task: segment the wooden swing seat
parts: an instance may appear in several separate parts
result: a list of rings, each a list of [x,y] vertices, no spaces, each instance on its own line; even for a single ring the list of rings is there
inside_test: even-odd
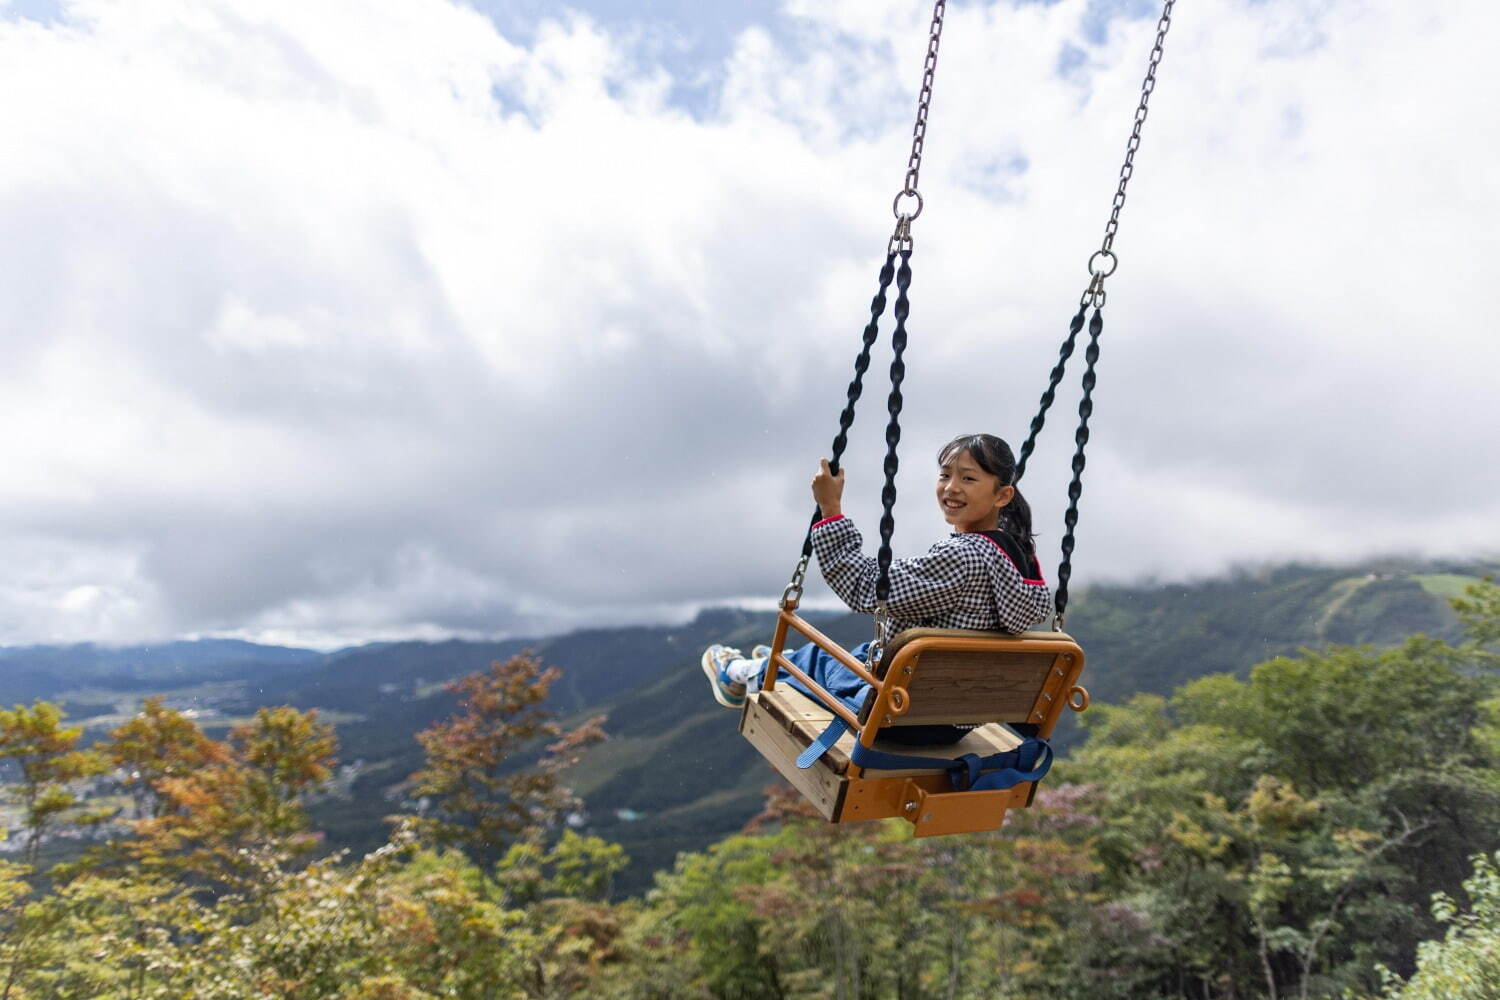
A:
[[[772,647],[772,662],[763,689],[748,696],[740,723],[740,732],[829,822],[842,823],[900,816],[912,823],[916,837],[1000,829],[1007,809],[1030,806],[1037,782],[1026,781],[1004,790],[954,790],[946,771],[954,758],[972,753],[983,757],[1013,749],[1024,739],[1012,726],[1035,726],[1038,737],[1049,738],[1065,704],[1079,712],[1088,706],[1087,692],[1077,684],[1084,662],[1083,650],[1063,632],[1030,632],[1019,635],[966,630],[910,629],[896,637],[883,655],[880,678],[789,608],[781,611]],[[788,630],[798,631],[863,677],[874,689],[858,717],[790,663],[783,651]],[[913,746],[878,737],[884,727],[942,724],[974,727],[956,743],[937,746]],[[851,760],[857,741],[874,750],[934,759],[931,769],[880,770],[860,767]],[[851,727],[809,768],[797,768],[797,758],[838,715]],[[795,675],[818,695],[815,699],[775,680],[782,670]]]

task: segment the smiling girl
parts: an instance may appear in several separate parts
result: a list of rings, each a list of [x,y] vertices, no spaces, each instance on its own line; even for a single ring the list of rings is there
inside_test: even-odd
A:
[[[950,537],[934,544],[924,556],[891,562],[888,606],[893,635],[912,627],[954,628],[1021,632],[1045,620],[1052,611],[1051,595],[1036,559],[1029,506],[1014,485],[1016,462],[1010,447],[997,436],[978,434],[958,436],[939,451],[936,496],[943,518],[954,530]],[[854,612],[873,613],[876,609],[877,559],[863,554],[861,534],[842,510],[843,472],[833,475],[825,459],[811,486],[822,517],[812,528],[812,542],[825,581]],[[740,708],[748,690],[758,689],[770,651],[758,646],[748,659],[738,650],[718,643],[704,652],[701,663],[716,700],[727,707]],[[790,654],[791,661],[856,710],[869,686],[826,652],[811,643]],[[868,642],[849,651],[867,663]],[[810,694],[792,677],[784,682]]]

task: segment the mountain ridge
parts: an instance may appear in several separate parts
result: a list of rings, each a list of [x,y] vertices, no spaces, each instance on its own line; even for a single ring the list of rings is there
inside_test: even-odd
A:
[[[356,769],[340,793],[315,803],[312,814],[331,845],[366,850],[381,844],[400,783],[422,763],[414,734],[454,710],[445,682],[527,649],[563,672],[548,703],[564,722],[606,713],[609,740],[586,755],[571,780],[586,804],[581,825],[626,847],[633,865],[620,881],[622,891],[638,891],[681,850],[695,850],[739,828],[760,808],[762,788],[778,779],[736,732],[736,717],[710,700],[697,661],[708,643],[725,642],[745,648],[770,639],[775,614],[714,607],[683,624],[587,629],[555,636],[495,641],[385,642],[324,653],[219,640],[216,646],[166,644],[103,656],[90,645],[0,650],[0,704],[75,692],[67,707],[71,718],[117,718],[143,695],[168,687],[178,707],[211,707],[214,726],[225,726],[267,704],[319,709],[339,721],[340,758]],[[1212,672],[1243,675],[1257,662],[1330,643],[1391,645],[1418,631],[1455,639],[1458,622],[1446,603],[1465,583],[1500,568],[1488,562],[1382,560],[1341,567],[1294,565],[1263,568],[1190,583],[1097,584],[1075,593],[1066,624],[1089,656],[1083,681],[1096,702],[1119,702],[1138,692],[1163,693]],[[870,637],[868,616],[819,614],[818,626],[837,641],[851,644]],[[42,693],[26,694],[25,666],[52,671]],[[1054,740],[1063,750],[1078,737],[1077,722],[1068,715]]]

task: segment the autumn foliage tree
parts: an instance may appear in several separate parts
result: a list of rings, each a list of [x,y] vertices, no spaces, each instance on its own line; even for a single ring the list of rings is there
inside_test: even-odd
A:
[[[77,749],[83,729],[63,726],[63,712],[57,705],[39,700],[30,707],[19,705],[10,710],[0,710],[0,760],[12,763],[19,772],[20,781],[4,787],[5,792],[20,808],[24,837],[22,855],[26,866],[34,865],[45,832],[78,806],[78,800],[70,785],[75,781],[102,773],[107,767],[106,759],[94,751]]]
[[[478,861],[498,859],[510,843],[536,837],[573,804],[573,796],[561,780],[562,771],[576,762],[582,749],[604,738],[601,715],[566,733],[541,706],[560,672],[525,653],[450,683],[446,689],[459,696],[459,712],[416,736],[426,754],[426,766],[411,776],[409,795],[427,801],[417,826],[433,843],[460,845]],[[527,754],[542,749],[541,759],[526,767]]]
[[[486,791],[490,798],[437,800],[456,807],[438,814],[455,825],[476,818],[487,837],[511,836],[510,848],[481,869],[457,851],[424,848],[411,822],[397,826],[390,843],[352,864],[344,851],[317,857],[306,803],[332,776],[336,746],[333,729],[313,711],[266,707],[218,741],[207,737],[193,720],[152,698],[88,757],[74,757],[78,735],[55,705],[6,714],[6,749],[33,780],[35,792],[16,786],[18,800],[58,804],[36,812],[37,821],[72,820],[78,812],[65,778],[113,765],[135,802],[118,817],[120,838],[54,869],[46,888],[29,884],[29,866],[0,862],[0,1000],[76,997],[116,1000],[171,996],[210,1000],[281,996],[293,1000],[418,1000],[440,996],[464,1000],[533,1000],[576,995],[614,955],[624,916],[608,901],[611,877],[627,862],[620,848],[569,831],[555,841],[537,835],[572,802],[559,773],[599,733],[598,720],[567,733],[538,707],[555,675],[523,657],[454,685],[465,697],[461,714],[427,734],[446,750],[426,770],[448,767],[456,780]]]
[[[337,743],[332,726],[320,720],[315,709],[304,712],[285,706],[260,709],[253,719],[230,730],[228,744],[212,744],[171,723],[176,736],[149,745],[169,751],[160,759],[135,749],[129,753],[149,761],[153,776],[150,787],[155,801],[151,816],[129,823],[135,835],[122,846],[133,859],[148,868],[190,873],[220,885],[241,889],[262,880],[268,867],[278,869],[315,844],[318,838],[309,831],[304,797],[324,784],[331,775]]]
[[[0,787],[0,791],[19,807],[22,832],[22,864],[0,863],[0,1000],[13,1000],[21,971],[44,961],[49,953],[48,919],[29,898],[31,888],[27,880],[34,870],[46,831],[66,821],[87,821],[98,817],[82,809],[73,785],[79,780],[102,773],[108,765],[102,754],[78,748],[83,729],[65,726],[61,707],[41,700],[28,707],[17,704],[12,710],[0,710],[0,761],[14,765],[20,781]]]
[[[167,779],[188,777],[209,767],[225,764],[228,759],[228,748],[223,744],[208,738],[191,718],[166,706],[164,697],[154,696],[145,699],[138,714],[111,732],[107,752],[111,760],[123,773],[122,781],[133,795],[135,818],[159,817],[167,802],[157,791]]]
[[[159,998],[329,1000],[794,1000],[1058,1000],[1368,998],[1495,1000],[1500,936],[1500,588],[1484,583],[1454,606],[1470,635],[1459,645],[1420,637],[1389,649],[1331,647],[1264,662],[1246,676],[1201,677],[1167,697],[1144,696],[1089,712],[1084,743],[1060,764],[1030,809],[1013,811],[1002,832],[916,840],[902,821],[831,827],[783,788],[745,833],[679,856],[644,897],[615,901],[610,881],[626,862],[622,848],[572,830],[549,835],[572,802],[561,772],[600,733],[598,719],[568,733],[542,707],[558,673],[523,655],[453,684],[460,710],[420,736],[429,761],[402,789],[427,804],[365,858],[312,853],[307,798],[332,775],[333,730],[313,713],[268,708],[218,742],[157,701],[96,748],[123,770],[138,807],[112,863],[38,879],[26,865],[0,861],[0,1000]],[[57,708],[0,715],[9,778],[29,774],[36,790],[12,789],[19,808],[13,835],[82,817],[74,778],[90,768]]]

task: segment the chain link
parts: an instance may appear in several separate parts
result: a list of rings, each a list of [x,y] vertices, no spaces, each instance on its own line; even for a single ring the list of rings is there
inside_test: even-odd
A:
[[[1133,173],[1133,161],[1140,144],[1142,129],[1147,117],[1150,97],[1156,85],[1156,73],[1164,51],[1164,41],[1171,24],[1171,16],[1176,0],[1165,0],[1141,93],[1140,101],[1136,110],[1132,132],[1128,141],[1125,159],[1120,172],[1118,186],[1112,201],[1110,214],[1101,248],[1089,261],[1090,274],[1100,279],[1095,283],[1102,295],[1102,278],[1113,272],[1116,262],[1112,250],[1113,242],[1118,230],[1119,217],[1126,200],[1127,185]],[[1109,259],[1108,270],[1096,266],[1095,261],[1102,256]]]
[[[946,0],[936,0],[930,25],[928,45],[924,63],[917,113],[912,135],[912,143],[903,185],[893,200],[893,213],[897,220],[897,226],[888,246],[888,251],[894,253],[912,249],[911,224],[923,211],[923,203],[918,189],[922,156],[924,150],[928,116],[946,7]],[[903,199],[915,199],[915,205],[902,206]]]
[[[902,194],[915,195],[918,190],[919,175],[924,144],[929,110],[946,5],[946,0],[936,0],[929,31],[929,40],[924,65],[917,115],[913,131],[913,140]]]
[[[1092,393],[1095,386],[1103,308],[1107,298],[1104,286],[1106,279],[1114,273],[1119,263],[1113,247],[1126,195],[1156,79],[1176,0],[1164,1],[1125,156],[1101,247],[1091,255],[1087,263],[1090,280],[1080,299],[1078,313],[1074,316],[1046,391],[1019,460],[1016,479],[1020,478],[1074,347],[1088,309],[1094,309],[1088,324],[1089,338],[1085,353],[1086,364],[1072,467],[1072,476],[1068,489],[1069,504],[1064,517],[1065,531],[1054,599],[1055,614],[1054,629],[1061,631],[1064,625],[1082,481],[1086,461],[1085,450],[1090,435],[1088,423],[1093,411]]]
[[[809,553],[804,553],[800,558],[794,569],[790,581],[784,590],[778,603],[778,607],[783,610],[796,609],[803,595],[806,574],[811,557]]]

